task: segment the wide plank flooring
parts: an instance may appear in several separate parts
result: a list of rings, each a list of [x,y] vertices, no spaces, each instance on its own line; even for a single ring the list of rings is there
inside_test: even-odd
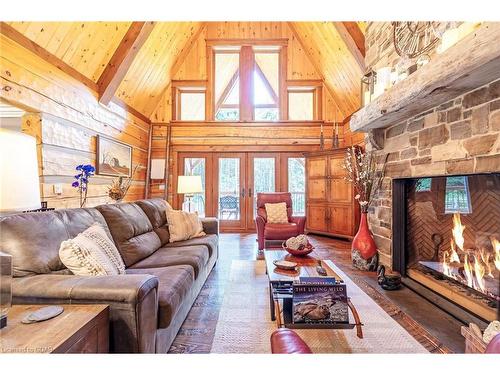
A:
[[[434,353],[446,353],[453,352],[464,353],[464,341],[460,333],[460,322],[410,290],[406,288],[396,291],[389,292],[385,291],[378,286],[375,273],[356,270],[350,264],[350,242],[318,236],[310,236],[318,254],[323,258],[332,260],[359,286],[399,323],[430,351]],[[232,260],[238,259],[247,260],[263,259],[263,253],[258,251],[255,234],[239,234],[225,233],[220,235],[220,252],[219,259],[188,315],[170,349],[169,353],[209,353],[211,348],[219,313],[228,279]]]

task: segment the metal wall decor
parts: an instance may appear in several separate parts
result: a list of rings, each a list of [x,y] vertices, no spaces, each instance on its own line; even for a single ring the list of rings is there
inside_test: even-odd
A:
[[[431,22],[392,22],[393,28],[393,42],[397,53],[401,56],[405,56],[409,58],[414,58],[430,51],[436,44],[439,40],[439,38],[436,34],[435,25]]]

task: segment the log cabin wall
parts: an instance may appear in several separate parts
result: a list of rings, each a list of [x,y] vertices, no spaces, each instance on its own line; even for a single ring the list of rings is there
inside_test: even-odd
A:
[[[193,41],[180,64],[174,65],[172,73],[173,81],[205,81],[209,78],[207,72],[207,41],[240,40],[264,41],[281,40],[286,43],[286,80],[290,83],[304,81],[321,81],[322,95],[320,120],[309,122],[282,121],[271,123],[216,122],[212,121],[198,122],[179,122],[172,119],[172,84],[168,85],[151,116],[153,133],[152,140],[152,158],[166,159],[169,130],[170,132],[170,155],[168,175],[170,182],[175,177],[177,153],[181,151],[277,151],[308,151],[319,150],[320,128],[324,126],[325,148],[331,148],[332,121],[343,122],[339,129],[341,147],[353,144],[361,144],[365,141],[363,134],[349,132],[348,116],[359,107],[359,72],[344,73],[345,87],[350,87],[342,97],[333,90],[333,73],[326,77],[323,72],[317,57],[319,53],[318,47],[307,33],[302,39],[296,30],[301,27],[306,29],[306,23],[268,22],[207,22]],[[166,181],[151,181],[150,196],[165,196],[164,186]],[[345,46],[337,40],[328,40],[325,42],[340,44],[337,50],[338,55],[347,54],[344,59],[351,58]],[[172,201],[174,184],[168,184],[168,200]],[[315,27],[333,28],[330,32],[334,34],[333,23],[325,23]]]
[[[84,163],[96,164],[96,134],[119,140],[133,146],[133,165],[142,164],[127,195],[126,200],[143,199],[145,192],[145,188],[149,126],[148,122],[132,115],[118,105],[110,103],[107,107],[98,103],[96,92],[72,76],[63,72],[50,63],[6,37],[0,34],[0,75],[1,79],[0,98],[26,110],[30,113],[24,117],[23,131],[36,136],[39,149],[40,178],[42,199],[48,201],[48,206],[58,208],[79,206],[78,192],[71,186],[76,165]],[[111,181],[110,177],[94,176],[89,189],[88,207],[111,201],[107,196],[107,187]],[[54,194],[53,184],[62,184],[63,191],[61,195]],[[95,72],[89,70],[87,74],[93,76]]]
[[[436,103],[435,107],[381,130],[381,136],[373,146],[367,138],[367,148],[382,148],[376,152],[381,162],[387,158],[386,177],[369,211],[369,223],[379,250],[380,261],[387,266],[392,267],[392,178],[423,177],[493,172],[500,172],[500,70],[497,76],[491,83],[476,88],[444,103]],[[390,22],[373,22],[368,24],[366,36],[366,66],[375,69],[384,66],[394,66],[399,60],[391,39],[387,39],[392,27]]]

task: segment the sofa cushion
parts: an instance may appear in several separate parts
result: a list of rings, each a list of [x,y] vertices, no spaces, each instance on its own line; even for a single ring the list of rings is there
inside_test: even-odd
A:
[[[62,242],[74,237],[85,230],[96,222],[103,224],[106,231],[108,231],[105,221],[101,214],[95,208],[83,209],[73,209],[8,215],[0,218],[0,249],[13,257],[13,273],[15,277],[37,274],[58,273],[70,273],[59,259],[59,248]]]
[[[173,209],[168,202],[162,199],[158,198],[143,200],[135,202],[145,213],[150,221],[153,227],[153,229],[159,237],[161,242],[162,246],[168,243],[170,238],[167,221],[166,214],[167,209]]]
[[[298,226],[294,223],[290,223],[286,224],[265,224],[264,237],[269,240],[283,240],[287,239],[291,237],[297,236]]]
[[[122,203],[118,204],[101,205],[97,207],[105,219],[116,245],[122,256],[124,262],[127,267],[147,257],[157,250],[161,245],[161,241],[157,234],[153,231],[153,227],[147,216],[141,208],[136,203]]]
[[[215,253],[217,253],[218,245],[218,236],[214,234],[210,234],[202,237],[199,237],[183,241],[175,242],[165,245],[166,248],[173,247],[182,247],[189,246],[204,245],[208,247],[210,257]]]
[[[154,268],[178,265],[189,265],[194,269],[195,277],[198,277],[199,273],[207,264],[209,260],[209,254],[208,247],[203,245],[196,246],[170,247],[169,248],[165,247],[159,249],[154,253],[146,258],[130,266],[131,269],[148,268]]]
[[[76,275],[114,275],[125,274],[125,266],[121,257],[113,241],[106,232],[101,224],[96,223],[72,239],[67,240],[62,242],[59,251],[60,258],[64,265]]]
[[[167,328],[176,314],[179,308],[189,293],[194,282],[194,272],[192,267],[185,265],[177,265],[161,268],[150,268],[128,269],[126,274],[149,274],[157,277],[159,281],[158,292],[158,328]]]

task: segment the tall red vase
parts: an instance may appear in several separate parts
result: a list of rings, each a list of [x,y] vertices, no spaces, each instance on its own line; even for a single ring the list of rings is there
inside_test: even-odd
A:
[[[370,231],[368,226],[367,213],[361,213],[361,218],[359,227],[358,231],[353,240],[352,245],[352,249],[358,250],[363,259],[368,260],[372,258],[377,252],[377,248],[372,235]]]

